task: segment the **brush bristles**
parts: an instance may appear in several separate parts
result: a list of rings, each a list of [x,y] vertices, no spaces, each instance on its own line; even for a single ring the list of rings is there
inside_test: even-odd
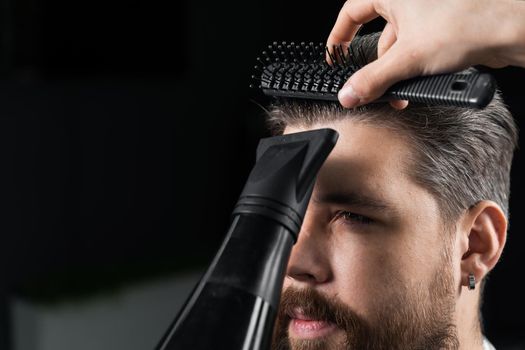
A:
[[[340,45],[329,48],[322,43],[318,44],[302,42],[298,44],[293,42],[274,42],[263,52],[261,57],[257,58],[258,64],[255,68],[258,72],[253,77],[259,87],[266,95],[276,96],[337,100],[337,93],[349,77],[366,63],[363,53],[359,49],[359,45],[351,44],[348,48]]]

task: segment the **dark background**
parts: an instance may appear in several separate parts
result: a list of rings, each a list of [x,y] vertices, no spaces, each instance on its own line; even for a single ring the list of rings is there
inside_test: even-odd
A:
[[[264,127],[263,112],[249,86],[255,58],[267,43],[277,40],[321,42],[325,40],[343,2],[267,1],[157,1],[141,2],[93,0],[89,2],[29,0],[0,0],[0,181],[1,211],[0,227],[1,319],[2,329],[0,349],[7,348],[9,330],[7,300],[13,295],[23,295],[45,301],[102,292],[134,280],[206,265],[214,254],[229,224],[229,216],[254,160],[255,148],[260,137],[269,136]],[[525,304],[520,287],[523,219],[520,199],[524,198],[520,166],[523,156],[517,152],[512,176],[511,223],[507,247],[487,286],[484,310],[487,335],[497,347],[523,340]],[[524,110],[520,87],[525,78],[525,69],[505,68],[494,72],[505,99],[520,125]],[[364,32],[380,30],[384,22],[377,20],[364,27]]]

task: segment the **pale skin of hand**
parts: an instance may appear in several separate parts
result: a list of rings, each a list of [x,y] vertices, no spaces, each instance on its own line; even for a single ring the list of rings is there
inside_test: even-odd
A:
[[[338,95],[340,103],[345,107],[350,108],[365,104],[379,97],[395,82],[417,76],[452,72],[461,70],[474,65],[483,65],[493,68],[499,68],[511,65],[525,67],[525,1],[519,0],[348,0],[342,8],[327,41],[328,48],[338,44],[348,45],[354,37],[360,26],[380,16],[387,21],[378,43],[378,58],[352,75]],[[399,109],[407,106],[407,101],[392,101],[392,106]]]

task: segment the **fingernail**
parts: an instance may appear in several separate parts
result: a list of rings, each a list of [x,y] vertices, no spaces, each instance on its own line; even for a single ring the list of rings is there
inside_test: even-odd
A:
[[[345,84],[338,93],[338,98],[341,104],[347,108],[351,108],[359,104],[360,100],[359,96],[356,93],[353,88],[351,84]]]

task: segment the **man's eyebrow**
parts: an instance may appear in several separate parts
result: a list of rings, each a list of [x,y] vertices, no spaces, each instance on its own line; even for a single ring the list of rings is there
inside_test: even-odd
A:
[[[393,205],[383,200],[365,195],[361,193],[353,192],[343,192],[339,191],[337,192],[330,192],[317,194],[312,196],[313,202],[324,204],[337,204],[347,206],[359,207],[367,209],[385,211],[394,213],[396,211]]]

